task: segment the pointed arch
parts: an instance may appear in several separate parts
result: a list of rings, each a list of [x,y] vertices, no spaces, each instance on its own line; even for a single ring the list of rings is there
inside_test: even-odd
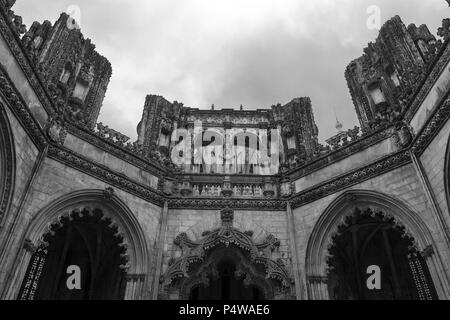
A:
[[[450,137],[449,135],[448,139],[445,156],[444,173],[444,185],[446,197],[448,212],[450,212]]]
[[[0,223],[2,222],[3,218],[9,211],[13,194],[15,182],[15,169],[16,165],[14,140],[12,131],[4,105],[0,102]]]
[[[129,252],[129,273],[138,274],[142,274],[148,272],[149,268],[149,254],[144,233],[135,216],[124,202],[116,194],[111,194],[106,197],[104,190],[83,190],[70,193],[58,199],[37,214],[30,224],[26,234],[28,239],[35,244],[39,243],[43,235],[48,232],[51,225],[58,222],[62,216],[69,216],[72,211],[77,209],[79,210],[87,207],[93,209],[101,209],[106,217],[108,217],[117,225],[119,232],[123,235],[125,243]]]
[[[426,251],[430,248],[436,248],[430,231],[418,214],[413,211],[400,201],[389,196],[378,192],[367,190],[349,190],[338,196],[327,208],[321,215],[315,225],[311,234],[308,242],[305,260],[305,272],[307,279],[308,294],[311,299],[328,299],[328,294],[326,291],[328,250],[332,242],[333,237],[338,234],[338,227],[347,224],[346,219],[354,214],[355,209],[362,211],[371,210],[374,212],[381,212],[385,219],[390,219],[396,227],[402,230],[404,236],[409,237],[413,240],[414,247],[419,251]],[[439,285],[440,281],[446,281],[438,275],[441,262],[432,255],[432,262],[428,263],[433,279],[440,296],[443,296],[444,289]]]
[[[103,220],[110,221],[112,226],[123,239],[123,245],[126,249],[127,260],[128,262],[125,267],[127,274],[127,280],[131,282],[127,286],[125,295],[125,299],[139,299],[143,298],[145,286],[148,281],[147,277],[150,273],[150,254],[144,233],[135,216],[125,203],[113,192],[107,192],[109,188],[106,190],[84,190],[73,192],[63,196],[56,200],[39,212],[30,223],[26,232],[25,241],[27,245],[38,249],[42,243],[45,243],[45,236],[54,232],[55,226],[61,225],[61,221],[71,220],[74,213],[79,213],[85,211],[92,212],[97,210],[102,212]],[[24,278],[25,272],[28,264],[27,259],[22,259],[22,263],[19,264],[20,271],[19,282]]]

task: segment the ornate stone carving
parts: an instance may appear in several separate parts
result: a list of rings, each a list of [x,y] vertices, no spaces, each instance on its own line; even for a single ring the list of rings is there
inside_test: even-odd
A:
[[[98,131],[98,135],[120,145],[124,145],[130,138],[116,131],[101,123],[97,124]]]
[[[442,20],[442,26],[438,28],[438,33],[437,31],[438,36],[442,37],[444,41],[447,41],[450,37],[450,19],[448,18]]]
[[[406,111],[409,104],[426,73],[427,66],[431,64],[437,56],[438,45],[434,37],[425,26],[417,27],[411,24],[407,29],[400,18],[396,16],[385,23],[376,42],[370,44],[364,51],[364,55],[351,63],[346,69],[346,78],[355,106],[358,117],[363,128],[377,126],[381,124],[392,123],[399,120],[402,113]]]
[[[290,275],[286,270],[283,262],[279,259],[273,261],[272,252],[281,245],[276,238],[270,235],[262,243],[255,243],[251,235],[232,227],[230,220],[232,211],[227,209],[221,213],[223,223],[221,227],[212,231],[204,233],[204,237],[199,241],[193,241],[184,233],[177,236],[173,243],[182,250],[182,256],[171,263],[165,274],[161,279],[163,286],[163,292],[174,288],[178,290],[181,298],[187,298],[188,290],[193,287],[193,283],[209,285],[209,277],[217,274],[216,269],[219,258],[226,254],[236,255],[239,262],[236,276],[245,276],[247,283],[252,283],[252,278],[257,277],[256,266],[261,264],[264,268],[266,282],[262,281],[261,286],[265,287],[269,284],[285,294],[289,297],[293,294],[293,281]],[[269,298],[274,298],[273,293]],[[214,255],[217,251],[220,255]]]
[[[397,167],[411,162],[408,149],[376,162],[363,168],[347,174],[341,177],[332,180],[316,187],[311,190],[304,191],[291,198],[292,207],[295,208],[338,191],[365,180],[369,179],[374,176],[379,175],[388,170],[391,170]]]
[[[109,184],[122,188],[128,192],[135,194],[149,201],[158,205],[162,205],[164,201],[163,195],[155,190],[146,186],[143,186],[121,175],[115,173],[109,169],[99,164],[94,164],[93,162],[73,153],[70,151],[57,146],[50,146],[48,152],[49,157],[53,158],[79,170],[85,172],[98,178]]]
[[[36,252],[37,248],[37,246],[29,239],[25,239],[23,246],[23,249],[27,251],[28,253],[33,254]]]
[[[222,226],[226,227],[230,227],[233,226],[234,215],[234,211],[231,209],[227,208],[222,210],[221,209],[220,215],[222,223]]]
[[[283,178],[280,184],[280,195],[283,197],[288,197],[292,195],[293,191],[292,184],[289,178]]]
[[[104,199],[107,200],[111,200],[111,199],[114,194],[114,189],[110,187],[108,187],[104,190],[103,195]]]
[[[411,142],[413,138],[411,131],[407,123],[403,122],[398,122],[395,127],[397,133],[393,136],[396,144],[401,148],[408,146]]]
[[[421,253],[420,253],[422,257],[426,259],[429,258],[434,254],[435,254],[434,247],[431,245],[429,245],[423,249]]]

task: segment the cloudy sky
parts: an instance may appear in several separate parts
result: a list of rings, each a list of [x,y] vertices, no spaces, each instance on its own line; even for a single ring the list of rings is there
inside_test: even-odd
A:
[[[336,114],[346,129],[357,125],[357,120],[344,77],[345,66],[352,60],[360,56],[365,45],[376,38],[378,31],[367,28],[368,6],[378,5],[383,22],[398,13],[405,23],[427,24],[434,34],[443,18],[450,15],[448,4],[443,0],[154,0],[17,0],[14,10],[23,17],[27,27],[34,21],[56,20],[60,13],[76,6],[80,9],[81,28],[85,36],[92,39],[100,53],[109,59],[113,67],[113,74],[99,121],[135,139],[137,124],[141,117],[146,94],[159,94],[171,101],[179,101],[190,107],[208,108],[214,103],[217,108],[238,108],[241,104],[247,109],[267,108],[276,103],[286,103],[296,97],[308,96],[312,99],[315,117],[322,141],[335,133]]]

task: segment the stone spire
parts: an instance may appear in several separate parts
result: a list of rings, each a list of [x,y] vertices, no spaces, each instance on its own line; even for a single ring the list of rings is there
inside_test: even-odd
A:
[[[341,133],[343,130],[343,126],[342,124],[336,116],[336,123],[335,127],[338,133]]]

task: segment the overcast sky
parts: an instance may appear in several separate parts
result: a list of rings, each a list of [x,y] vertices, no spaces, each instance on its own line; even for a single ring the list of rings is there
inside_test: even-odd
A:
[[[178,101],[189,107],[208,108],[214,103],[217,108],[238,108],[241,104],[247,109],[267,108],[276,103],[284,104],[296,97],[309,96],[312,100],[315,118],[322,141],[335,133],[336,114],[346,129],[357,125],[357,120],[344,77],[345,68],[350,61],[360,56],[367,43],[375,39],[378,32],[367,27],[367,8],[372,5],[380,6],[382,22],[397,14],[400,15],[404,23],[427,24],[434,35],[444,16],[449,17],[450,10],[445,0],[211,0],[21,0],[17,0],[14,10],[23,17],[27,27],[34,21],[55,20],[72,5],[80,7],[81,27],[85,37],[92,39],[100,53],[109,59],[114,70],[99,120],[135,140],[137,125],[141,117],[146,94],[158,94],[170,101]]]

